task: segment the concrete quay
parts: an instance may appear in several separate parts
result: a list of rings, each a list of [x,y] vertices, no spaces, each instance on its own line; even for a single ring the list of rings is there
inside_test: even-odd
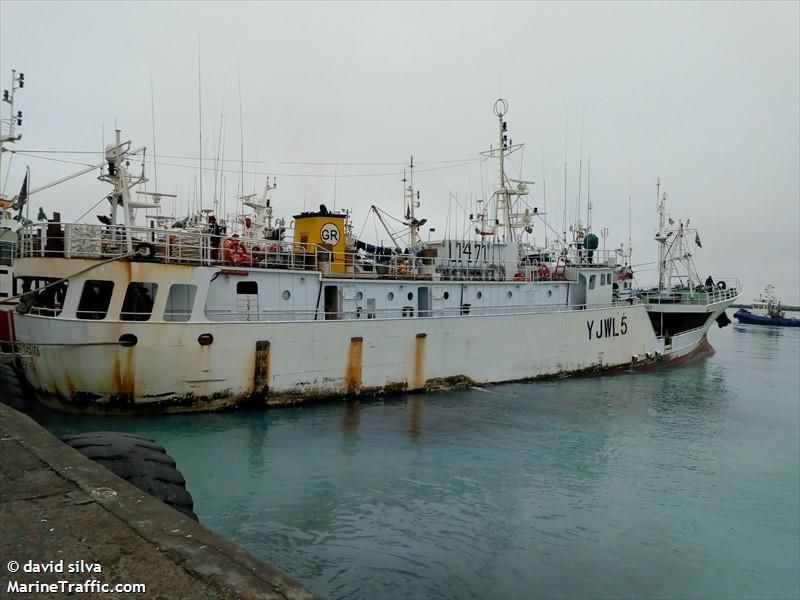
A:
[[[78,598],[138,598],[151,600],[220,599],[308,600],[316,596],[294,580],[109,472],[53,436],[29,417],[0,402],[0,598],[50,598],[62,596]],[[118,584],[144,584],[147,588],[130,593],[129,588],[113,589]],[[111,586],[103,591],[102,583]]]

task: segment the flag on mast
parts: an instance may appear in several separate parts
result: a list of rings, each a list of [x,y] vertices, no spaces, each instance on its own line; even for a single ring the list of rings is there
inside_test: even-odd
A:
[[[697,233],[696,231],[695,239],[695,243],[698,247],[702,247],[702,246],[698,231]]]
[[[14,204],[14,208],[21,212],[22,208],[26,204],[28,196],[28,189],[29,169],[26,169],[26,174],[22,186]]]

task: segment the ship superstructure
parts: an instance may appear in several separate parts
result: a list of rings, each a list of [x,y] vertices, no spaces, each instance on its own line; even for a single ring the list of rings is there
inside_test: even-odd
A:
[[[409,240],[387,248],[355,239],[348,227],[348,214],[326,209],[296,214],[290,224],[273,218],[269,183],[261,199],[247,198],[244,204],[256,212],[252,217],[228,219],[227,231],[208,216],[139,227],[131,191],[147,179],[129,170],[130,145],[119,134],[106,151],[102,180],[110,184],[111,217],[100,223],[28,224],[21,233],[16,270],[23,295],[14,318],[15,347],[22,372],[43,401],[59,408],[126,412],[210,410],[241,403],[282,404],[320,397],[431,389],[657,364],[682,359],[705,350],[707,328],[737,296],[738,284],[732,280],[725,290],[690,297],[694,321],[670,320],[670,327],[657,327],[653,312],[663,316],[686,311],[683,303],[667,308],[652,297],[614,294],[619,269],[617,252],[600,250],[594,233],[583,229],[572,243],[540,249],[523,242],[521,233],[532,229],[539,211],[524,201],[530,182],[510,180],[504,165],[507,154],[515,149],[508,136],[506,100],[495,102],[500,142],[487,155],[498,160],[498,183],[484,210],[473,216],[477,235],[469,239],[421,240],[413,182],[406,188]]]

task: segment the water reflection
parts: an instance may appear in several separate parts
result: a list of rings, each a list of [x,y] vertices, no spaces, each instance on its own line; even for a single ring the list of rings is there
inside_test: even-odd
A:
[[[408,398],[409,410],[409,423],[408,430],[409,436],[412,441],[417,441],[422,431],[422,420],[423,398],[417,394]]]
[[[346,401],[342,406],[342,419],[341,424],[343,437],[348,438],[356,437],[360,423],[361,409],[361,405],[359,401]]]

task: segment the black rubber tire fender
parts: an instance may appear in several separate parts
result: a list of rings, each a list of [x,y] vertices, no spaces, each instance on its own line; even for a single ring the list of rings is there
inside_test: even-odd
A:
[[[152,244],[148,242],[141,242],[135,247],[136,254],[134,254],[134,260],[145,261],[152,261],[156,259],[156,247]]]
[[[194,506],[192,497],[186,488],[186,483],[175,462],[167,453],[165,448],[151,439],[129,433],[113,432],[93,432],[61,437],[62,441],[132,485],[149,494],[194,520],[199,521],[193,510]]]

